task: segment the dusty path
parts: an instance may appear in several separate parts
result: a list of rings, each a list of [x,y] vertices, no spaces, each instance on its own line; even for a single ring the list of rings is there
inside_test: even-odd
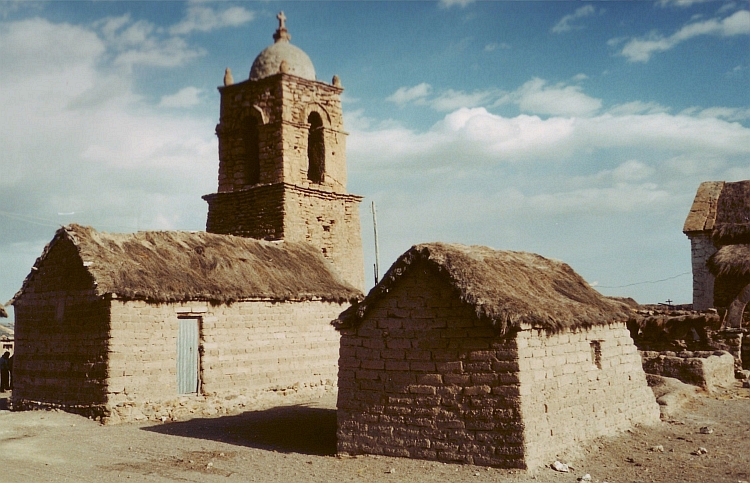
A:
[[[238,482],[253,481],[279,483],[310,482],[507,482],[576,482],[578,477],[590,473],[593,482],[750,482],[750,390],[735,388],[721,395],[697,399],[673,420],[653,428],[640,428],[617,437],[601,440],[585,448],[575,448],[563,458],[575,468],[569,473],[559,473],[545,467],[534,473],[382,457],[339,458],[335,456],[335,398],[330,394],[306,403],[221,417],[158,425],[135,425],[103,426],[81,417],[61,412],[11,412],[0,409],[0,482],[93,482],[127,480],[141,482]],[[701,434],[700,428],[706,425],[714,431],[710,434]],[[702,447],[708,450],[703,456],[690,454]]]

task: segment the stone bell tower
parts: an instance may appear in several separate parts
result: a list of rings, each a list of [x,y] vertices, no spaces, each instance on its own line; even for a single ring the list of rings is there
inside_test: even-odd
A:
[[[291,37],[285,25],[286,18],[282,12],[277,16],[280,25],[273,37],[275,42],[259,54],[253,63],[248,80],[234,84],[228,68],[221,92],[220,122],[215,129],[219,140],[219,169],[218,192],[203,197],[208,203],[207,232],[270,240],[306,241],[317,247],[344,279],[356,288],[364,290],[364,268],[358,207],[362,197],[346,193],[346,135],[344,131],[340,96],[343,90],[336,75],[331,84],[317,81],[313,64],[305,52],[290,43]]]

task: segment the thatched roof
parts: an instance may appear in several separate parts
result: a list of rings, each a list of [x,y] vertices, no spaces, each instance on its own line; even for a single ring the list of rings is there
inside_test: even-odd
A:
[[[716,245],[724,245],[750,243],[750,181],[731,182],[725,183],[718,198],[716,220],[712,234],[712,239]]]
[[[327,260],[311,246],[303,243],[273,242],[200,232],[155,231],[126,234],[114,234],[99,232],[90,227],[71,225],[59,229],[40,257],[18,293],[11,302],[16,301],[42,270],[47,256],[59,243],[72,243],[78,253],[82,265],[92,278],[92,284],[98,296],[115,295],[121,298],[167,302],[203,300],[218,304],[250,299],[299,300],[319,299],[346,303],[361,298],[361,293],[341,280]]]
[[[358,325],[367,314],[368,309],[388,294],[404,275],[417,266],[424,267],[437,276],[442,277],[455,288],[459,299],[473,306],[478,317],[488,322],[503,334],[527,324],[551,332],[602,325],[616,321],[626,321],[629,315],[625,304],[609,300],[593,289],[565,263],[527,252],[499,251],[485,247],[438,243],[432,243],[413,246],[393,264],[380,283],[373,288],[363,301],[345,310],[333,324],[339,329]]]
[[[708,181],[702,183],[698,188],[693,202],[683,227],[684,233],[712,230],[715,222],[717,209],[718,199],[725,183],[720,181]]]
[[[716,276],[737,276],[739,277],[750,276],[750,244],[740,244],[738,245],[727,245],[722,247],[710,257],[707,264],[710,271]]]
[[[750,180],[735,182],[704,182],[699,187],[683,229],[684,233],[700,231],[710,231],[714,243],[718,245],[741,244],[750,243]]]

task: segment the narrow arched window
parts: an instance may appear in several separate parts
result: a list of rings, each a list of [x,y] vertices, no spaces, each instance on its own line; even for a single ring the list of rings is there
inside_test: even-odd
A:
[[[259,143],[258,120],[253,116],[248,116],[244,124],[245,153],[244,166],[244,180],[245,184],[257,184],[259,181],[260,170],[259,149]]]
[[[312,112],[307,119],[310,125],[308,137],[308,169],[307,176],[309,180],[315,183],[321,183],[324,181],[325,161],[325,155],[324,132],[323,123],[320,115],[316,112]]]

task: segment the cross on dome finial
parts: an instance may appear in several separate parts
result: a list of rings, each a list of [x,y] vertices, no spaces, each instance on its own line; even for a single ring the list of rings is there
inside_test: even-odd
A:
[[[279,27],[273,36],[276,43],[282,40],[287,41],[291,41],[291,35],[289,34],[285,24],[287,17],[285,16],[283,10],[276,16],[279,21]]]

